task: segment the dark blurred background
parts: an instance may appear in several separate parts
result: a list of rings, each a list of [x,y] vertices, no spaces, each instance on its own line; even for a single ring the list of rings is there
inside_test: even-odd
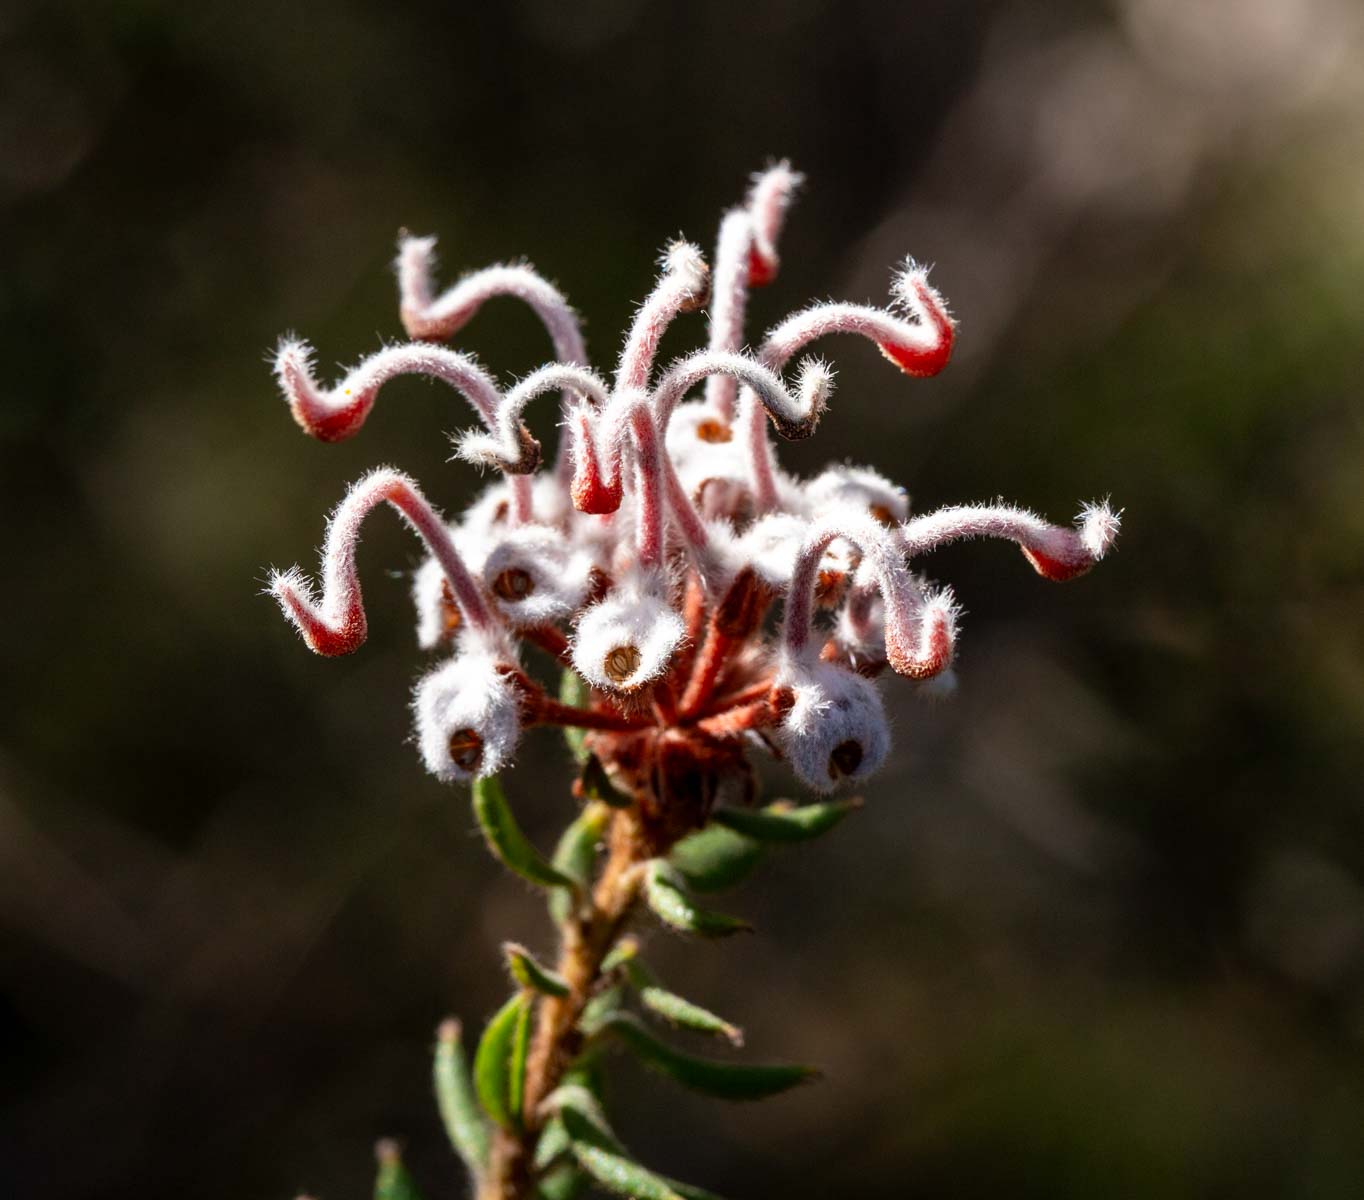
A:
[[[1364,223],[1364,14],[1353,0],[667,4],[532,2],[472,7],[351,2],[39,3],[0,5],[0,485],[6,490],[0,718],[0,1192],[18,1197],[363,1197],[376,1136],[398,1134],[433,1198],[463,1193],[428,1092],[429,1039],[448,1011],[476,1025],[504,996],[499,940],[552,950],[539,901],[498,871],[473,837],[466,796],[424,776],[408,737],[407,690],[419,669],[404,578],[418,550],[393,520],[369,528],[362,558],[374,636],[351,660],[314,659],[258,592],[267,564],[312,563],[326,512],[366,466],[389,461],[415,473],[449,512],[479,485],[442,438],[468,418],[443,389],[395,383],[360,438],[328,447],[301,436],[278,397],[265,360],[278,334],[294,328],[317,344],[326,374],[400,334],[389,262],[399,227],[441,235],[445,274],[523,255],[560,282],[584,315],[596,362],[608,367],[661,244],[680,229],[709,247],[719,215],[769,156],[789,156],[810,180],[787,228],[781,279],[754,300],[754,331],[816,296],[878,301],[903,254],[929,261],[961,320],[960,355],[940,379],[907,382],[856,341],[831,342],[841,388],[817,439],[783,451],[793,470],[851,457],[905,481],[918,509],[1001,495],[1066,522],[1082,500],[1108,494],[1127,511],[1119,552],[1086,580],[1047,585],[1008,546],[958,546],[928,564],[968,606],[956,697],[938,705],[892,686],[897,752],[857,817],[824,842],[780,857],[726,902],[760,927],[742,946],[654,939],[650,952],[669,982],[748,1027],[751,1055],[820,1063],[824,1082],[755,1108],[700,1101],[621,1062],[614,1097],[619,1129],[648,1162],[736,1197],[1330,1197],[1364,1191]],[[570,815],[564,751],[549,734],[534,737],[510,783],[523,820],[544,844]],[[510,303],[485,310],[459,341],[508,376],[549,357],[544,331]],[[668,339],[669,354],[705,336],[696,318]]]

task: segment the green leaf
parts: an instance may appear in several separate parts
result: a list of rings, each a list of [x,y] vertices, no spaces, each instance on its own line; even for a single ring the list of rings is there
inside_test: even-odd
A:
[[[552,866],[577,884],[581,892],[585,892],[590,884],[598,848],[610,821],[610,810],[603,803],[589,802],[560,838],[553,856]],[[563,925],[571,915],[575,897],[572,888],[555,888],[550,894],[549,903],[551,915],[557,925]]]
[[[735,1064],[687,1055],[660,1041],[631,1013],[615,1013],[603,1022],[602,1029],[616,1035],[645,1063],[692,1090],[729,1100],[754,1100],[777,1094],[816,1077],[818,1073],[811,1068],[794,1065],[757,1065]]]
[[[849,800],[814,804],[798,807],[780,801],[761,810],[720,808],[713,812],[711,820],[731,830],[761,842],[790,843],[812,839],[832,829],[851,813],[862,807],[862,800],[854,798]]]
[[[374,1192],[375,1200],[422,1200],[421,1193],[402,1161],[398,1144],[390,1139],[383,1139],[376,1146],[377,1171]]]
[[[527,839],[516,822],[496,776],[475,779],[472,789],[474,812],[491,852],[507,867],[532,883],[545,887],[564,886],[574,888],[574,881],[548,863]]]
[[[723,1037],[736,1047],[742,1046],[744,1038],[741,1029],[710,1011],[656,985],[644,984],[638,991],[641,1003],[648,1009],[675,1025],[697,1031]]]
[[[589,1035],[594,1032],[602,1025],[603,1021],[622,1007],[623,989],[617,986],[603,990],[587,1001],[579,1021],[579,1028]]]
[[[639,951],[639,942],[633,935],[626,935],[620,939],[602,961],[600,971],[601,975],[607,975],[623,965],[634,960]]]
[[[573,1142],[573,1152],[580,1166],[593,1180],[606,1190],[632,1200],[682,1200],[681,1196],[662,1178],[641,1165],[625,1157],[582,1142]]]
[[[540,1178],[534,1194],[542,1200],[576,1200],[590,1184],[588,1176],[577,1166],[576,1162],[566,1162],[556,1166]]]
[[[568,996],[570,989],[568,983],[562,976],[539,963],[522,945],[507,941],[502,947],[512,978],[522,987],[547,995],[557,997]]]
[[[630,797],[615,787],[597,755],[589,754],[584,764],[580,779],[583,798],[603,802],[614,808],[627,808],[631,802]]]
[[[538,1171],[544,1171],[563,1155],[569,1152],[571,1140],[561,1118],[556,1115],[546,1121],[536,1141],[533,1156],[533,1166]]]
[[[664,988],[649,967],[632,953],[621,960],[622,972],[626,980],[635,991],[646,1008],[677,1026],[724,1037],[737,1047],[743,1045],[743,1034],[741,1029],[710,1011],[695,1004]]]
[[[441,1117],[453,1147],[474,1174],[480,1174],[487,1162],[489,1139],[488,1125],[479,1107],[462,1042],[461,1027],[457,1020],[449,1019],[439,1027],[433,1072],[436,1095]]]
[[[514,1125],[520,1127],[524,1105],[526,1068],[530,1044],[533,1006],[530,996],[523,994],[525,1002],[520,1009],[514,1030],[511,1047],[508,1105]]]
[[[566,668],[561,675],[558,692],[558,699],[561,703],[578,708],[588,707],[591,699],[591,689],[584,679],[570,668]],[[590,752],[586,748],[585,739],[586,731],[580,728],[564,726],[563,735],[574,758],[580,762],[585,762]]]
[[[572,1152],[583,1170],[608,1191],[637,1200],[683,1200],[665,1179],[632,1160],[608,1129],[603,1129],[576,1109],[566,1106],[561,1111],[561,1117],[572,1141]]]
[[[530,998],[526,992],[519,992],[510,998],[488,1023],[475,1054],[473,1074],[476,1093],[485,1112],[503,1128],[513,1128],[518,1110],[512,1106],[513,1057],[519,1029],[529,1016]]]
[[[763,847],[755,840],[718,825],[711,825],[682,839],[670,850],[669,859],[682,873],[691,887],[702,892],[717,890],[731,886],[746,877],[763,857]]]
[[[580,1087],[559,1087],[545,1102],[559,1114],[555,1119],[561,1123],[567,1136],[580,1146],[586,1145],[626,1161],[631,1160],[630,1152],[622,1145],[610,1127],[595,1096]],[[651,1176],[684,1200],[720,1200],[716,1196],[701,1189],[656,1174],[634,1164],[638,1170]]]
[[[700,908],[691,899],[677,870],[664,860],[655,859],[647,867],[645,893],[649,907],[667,924],[682,931],[709,937],[725,936],[751,929],[748,923],[739,919]]]

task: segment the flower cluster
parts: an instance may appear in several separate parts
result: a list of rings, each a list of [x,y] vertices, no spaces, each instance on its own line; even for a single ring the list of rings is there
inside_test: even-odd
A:
[[[577,317],[559,290],[527,265],[495,266],[437,293],[433,238],[404,237],[397,260],[402,322],[413,341],[379,350],[329,389],[316,380],[309,345],[289,338],[277,350],[275,372],[297,423],[316,438],[332,442],[358,433],[386,381],[412,373],[440,379],[470,402],[479,424],[454,439],[458,457],[501,474],[459,520],[447,523],[409,477],[385,467],[357,481],[330,519],[322,556],[321,593],[297,567],[273,575],[269,588],[312,650],[329,655],[353,652],[366,638],[366,621],[355,558],[362,521],[382,502],[396,507],[430,550],[413,583],[419,643],[446,657],[417,684],[414,707],[420,750],[429,770],[444,780],[467,781],[508,767],[526,728],[539,724],[578,726],[615,783],[656,815],[679,809],[694,826],[721,794],[743,801],[751,789],[750,748],[783,757],[806,786],[822,792],[872,774],[886,759],[891,740],[876,678],[886,669],[920,682],[949,671],[957,642],[957,607],[949,589],[932,587],[911,568],[916,557],[957,538],[988,536],[1014,541],[1040,575],[1058,581],[1081,575],[1103,557],[1118,533],[1118,516],[1105,504],[1086,507],[1072,528],[1056,526],[1004,505],[960,506],[912,516],[906,491],[870,468],[833,465],[811,480],[798,480],[778,467],[770,427],[787,440],[811,435],[833,394],[833,372],[808,352],[813,343],[840,332],[868,339],[906,376],[936,375],[951,359],[956,325],[924,268],[910,260],[895,274],[888,308],[825,302],[797,311],[747,350],[744,326],[748,292],[778,275],[777,237],[800,178],[783,162],[757,176],[744,204],[723,218],[711,273],[698,247],[679,241],[665,248],[657,284],[637,312],[610,380],[589,367]],[[472,358],[442,345],[498,295],[530,304],[551,335],[556,360],[505,390]],[[661,369],[655,362],[660,338],[672,321],[704,309],[709,316],[709,346]],[[541,446],[524,421],[528,403],[545,393],[559,394],[563,434],[557,463],[541,469]],[[570,687],[552,696],[522,666],[527,646],[538,647],[568,669]]]

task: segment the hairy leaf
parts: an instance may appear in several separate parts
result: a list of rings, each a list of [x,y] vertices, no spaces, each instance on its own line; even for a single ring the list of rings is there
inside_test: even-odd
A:
[[[577,708],[584,708],[589,705],[591,697],[591,689],[583,678],[570,668],[566,668],[562,673],[558,691],[558,698],[561,703]],[[586,731],[578,727],[564,726],[563,735],[574,758],[581,763],[586,761],[589,755],[585,742]]]
[[[401,1153],[397,1143],[386,1138],[376,1146],[377,1171],[374,1189],[375,1200],[422,1200],[422,1195],[402,1162]]]
[[[513,979],[523,987],[549,996],[562,997],[569,995],[569,986],[562,976],[539,963],[524,947],[516,943],[508,942],[503,944],[503,952]]]
[[[737,1064],[690,1056],[660,1041],[631,1013],[615,1013],[603,1022],[602,1029],[616,1035],[645,1063],[690,1089],[710,1095],[731,1100],[754,1100],[777,1094],[816,1077],[818,1072],[811,1068],[795,1065],[759,1065]]]
[[[479,1174],[487,1163],[489,1136],[488,1126],[479,1106],[462,1041],[462,1031],[458,1021],[450,1018],[439,1027],[433,1072],[435,1089],[441,1117],[452,1145],[474,1175]]]
[[[647,868],[646,883],[646,899],[651,909],[667,924],[682,931],[709,937],[725,936],[751,929],[748,923],[740,919],[706,910],[696,905],[687,893],[684,882],[677,870],[664,860],[653,860]]]
[[[508,1105],[513,1124],[520,1127],[524,1105],[526,1070],[530,1044],[533,1005],[529,994],[522,993],[524,1002],[518,1011],[517,1019],[512,1036],[509,1073]]]
[[[600,760],[594,754],[589,754],[584,764],[580,780],[584,798],[603,802],[614,808],[628,807],[631,802],[629,797],[614,786]]]
[[[494,855],[510,869],[529,881],[542,887],[575,886],[573,880],[546,861],[528,840],[515,820],[497,777],[475,779],[472,789],[474,811],[486,841]]]
[[[503,1128],[514,1128],[516,1110],[512,1105],[512,1079],[514,1047],[524,1014],[528,1017],[530,998],[525,992],[519,992],[510,998],[488,1023],[476,1051],[473,1074],[476,1093],[485,1112]]]
[[[552,861],[553,868],[574,881],[583,892],[590,884],[598,847],[609,823],[610,813],[608,807],[599,802],[590,802],[567,828],[557,844]],[[557,925],[562,925],[570,916],[574,900],[574,890],[570,888],[556,888],[550,893],[549,904],[551,915]]]
[[[647,984],[639,988],[640,1001],[648,1009],[675,1025],[697,1031],[725,1037],[734,1047],[742,1046],[744,1038],[741,1029],[710,1011],[656,985]]]
[[[712,812],[712,821],[731,830],[761,842],[788,843],[811,839],[832,829],[851,813],[862,807],[862,800],[856,798],[843,801],[819,803],[798,807],[780,801],[761,810],[721,808]]]
[[[679,870],[693,889],[704,892],[729,887],[745,878],[763,857],[763,847],[751,838],[719,825],[711,825],[684,838],[672,848],[668,858]]]

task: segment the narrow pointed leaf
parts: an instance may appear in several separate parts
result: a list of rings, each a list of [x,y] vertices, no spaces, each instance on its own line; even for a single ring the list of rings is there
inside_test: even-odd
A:
[[[685,877],[689,886],[700,892],[713,891],[731,886],[749,875],[764,855],[762,846],[751,838],[719,825],[711,825],[682,839],[670,850],[669,859]]]
[[[719,1196],[705,1189],[668,1178],[666,1182],[685,1200],[723,1200]]]
[[[584,1007],[579,1023],[579,1028],[585,1033],[590,1035],[598,1029],[605,1020],[620,1009],[623,997],[623,989],[618,986],[603,990],[591,998]]]
[[[556,1118],[563,1126],[566,1136],[575,1141],[627,1160],[633,1158],[611,1129],[595,1097],[582,1088],[560,1087],[545,1102],[561,1114]],[[650,1172],[656,1178],[684,1200],[721,1200],[702,1189]]]
[[[433,1072],[436,1095],[441,1117],[453,1147],[474,1175],[480,1174],[488,1160],[489,1130],[476,1096],[458,1021],[451,1019],[442,1023],[439,1030]]]
[[[741,1029],[710,1011],[656,985],[645,985],[639,989],[640,1002],[648,1009],[677,1026],[723,1037],[736,1047],[743,1046],[743,1033]]]
[[[402,1162],[401,1153],[396,1142],[386,1139],[379,1142],[376,1147],[377,1170],[374,1191],[375,1200],[422,1200],[421,1193]]]
[[[790,843],[812,839],[832,829],[851,813],[863,806],[860,798],[795,807],[777,803],[760,810],[720,808],[714,811],[711,820],[726,828],[761,842]]]
[[[590,687],[583,678],[570,668],[566,668],[561,675],[558,693],[558,698],[561,703],[578,708],[585,708],[590,704],[591,694]],[[589,754],[585,742],[586,731],[577,727],[564,726],[563,735],[574,758],[581,763],[586,761]]]
[[[589,1186],[591,1179],[574,1163],[565,1162],[555,1167],[544,1175],[536,1185],[535,1195],[541,1200],[577,1200]]]
[[[572,1152],[583,1170],[605,1189],[615,1194],[638,1200],[682,1200],[681,1196],[663,1178],[634,1161],[609,1131],[601,1129],[576,1109],[565,1107],[560,1114],[572,1141]]]
[[[580,780],[584,798],[603,802],[614,808],[624,808],[630,805],[630,797],[615,787],[601,762],[596,755],[589,754],[584,764]]]
[[[614,1194],[634,1200],[682,1200],[681,1196],[662,1178],[630,1159],[584,1143],[574,1142],[573,1151],[580,1166],[600,1187]]]
[[[527,993],[519,992],[510,998],[488,1023],[475,1054],[473,1077],[477,1096],[484,1110],[497,1124],[509,1129],[514,1127],[511,1086],[514,1045],[523,1014],[528,1014],[530,1002]]]
[[[563,997],[569,994],[569,986],[562,976],[539,963],[524,947],[516,943],[508,942],[503,944],[503,952],[513,979],[522,987],[550,996]]]
[[[794,1065],[759,1065],[735,1064],[688,1055],[660,1041],[631,1013],[615,1013],[604,1022],[602,1028],[618,1037],[645,1063],[692,1090],[729,1100],[754,1100],[777,1094],[816,1077],[818,1073],[811,1068]]]
[[[538,1171],[544,1171],[563,1155],[569,1152],[571,1140],[562,1119],[556,1115],[546,1121],[536,1141],[533,1157],[533,1166]]]
[[[510,1058],[508,1104],[513,1125],[520,1127],[524,1105],[526,1071],[531,1035],[533,1005],[529,994],[523,994],[524,1002],[519,1010],[513,1033]]]
[[[507,867],[532,883],[545,887],[574,886],[574,880],[550,865],[527,839],[515,820],[497,777],[487,777],[475,780],[472,788],[474,812],[491,852]]]
[[[639,951],[639,944],[637,939],[631,935],[626,935],[620,939],[603,960],[600,970],[602,975],[607,975],[635,959]]]
[[[590,884],[596,860],[597,851],[610,819],[610,809],[600,802],[589,802],[560,838],[552,859],[552,867],[576,883],[581,892],[585,892]],[[562,925],[570,916],[575,898],[573,888],[556,888],[550,893],[549,904],[551,915],[557,925]]]
[[[663,860],[654,860],[647,869],[645,895],[650,908],[667,924],[682,931],[709,937],[720,937],[751,929],[748,923],[739,919],[701,908],[688,896],[684,883],[677,870]]]

